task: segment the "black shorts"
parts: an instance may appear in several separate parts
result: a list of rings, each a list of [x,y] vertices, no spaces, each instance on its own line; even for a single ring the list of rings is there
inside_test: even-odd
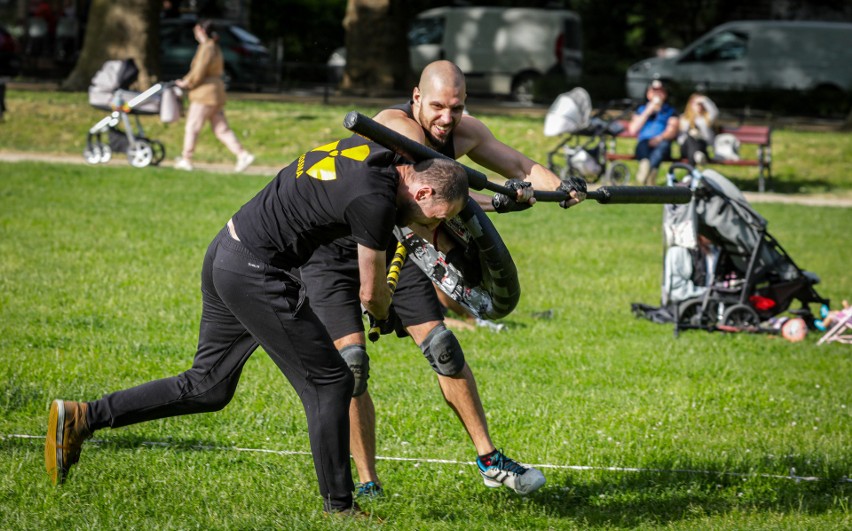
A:
[[[341,239],[317,249],[307,263],[301,267],[300,276],[306,288],[311,307],[323,323],[332,339],[337,339],[353,333],[365,331],[359,295],[360,280],[358,266],[357,245],[351,239]],[[400,279],[393,297],[393,306],[402,324],[406,327],[433,321],[443,321],[443,313],[432,283],[426,275],[411,261],[406,261],[400,275]],[[387,253],[388,265],[393,257],[397,241],[393,238]]]

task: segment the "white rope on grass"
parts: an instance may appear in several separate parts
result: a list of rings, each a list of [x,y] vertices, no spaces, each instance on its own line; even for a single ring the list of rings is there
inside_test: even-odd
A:
[[[814,482],[823,481],[821,477],[811,476],[797,476],[794,468],[789,475],[784,475],[761,473],[750,473],[685,469],[667,469],[607,466],[569,465],[542,464],[524,464],[535,468],[584,471],[599,471],[629,473],[644,473],[709,475],[739,477],[749,477],[792,480],[798,482]],[[248,448],[229,446],[197,445],[189,445],[191,449],[210,451],[227,451],[281,455],[290,455],[311,456],[311,452],[292,450],[278,450],[258,448]],[[476,466],[476,462],[446,459],[385,456],[376,455],[376,460],[403,462]],[[8,438],[44,440],[46,436],[19,434],[0,435],[0,440]],[[179,446],[173,443],[158,441],[144,441],[140,444],[147,446],[170,447]],[[100,444],[107,441],[92,439],[89,443]],[[852,482],[852,478],[845,476],[840,482]]]

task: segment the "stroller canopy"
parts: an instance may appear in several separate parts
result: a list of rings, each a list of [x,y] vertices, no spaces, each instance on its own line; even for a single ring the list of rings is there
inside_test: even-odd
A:
[[[561,94],[553,103],[547,113],[545,119],[544,132],[545,136],[557,136],[564,133],[573,133],[586,128],[589,124],[592,106],[590,97],[587,91],[579,86],[568,92]]]

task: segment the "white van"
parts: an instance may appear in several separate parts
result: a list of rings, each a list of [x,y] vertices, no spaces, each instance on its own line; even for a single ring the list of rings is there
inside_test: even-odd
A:
[[[651,79],[659,79],[669,82],[674,88],[689,92],[695,90],[716,92],[758,90],[781,90],[812,91],[829,96],[852,94],[852,23],[793,21],[735,21],[718,26],[672,57],[647,59],[630,67],[625,78],[628,96],[637,100],[644,100],[647,85]]]
[[[410,55],[413,70],[418,73],[430,62],[441,59],[451,60],[465,73],[468,92],[501,95],[511,95],[522,101],[531,101],[535,80],[554,69],[561,70],[570,79],[580,78],[582,64],[580,17],[573,11],[524,8],[472,7],[440,7],[420,13],[412,23],[409,33]]]

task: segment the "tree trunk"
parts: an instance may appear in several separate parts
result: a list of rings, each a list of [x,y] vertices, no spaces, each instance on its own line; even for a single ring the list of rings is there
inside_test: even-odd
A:
[[[83,47],[79,58],[73,70],[62,84],[62,88],[68,90],[84,90],[88,87],[93,76],[107,60],[133,58],[140,71],[138,80],[140,89],[148,88],[153,82],[155,74],[159,71],[159,18],[163,0],[91,0]]]
[[[346,92],[370,96],[379,96],[410,91],[414,85],[414,77],[411,69],[408,51],[407,34],[412,4],[404,0],[348,0],[346,13],[343,23],[346,32],[345,41],[347,53],[347,60],[341,88]]]
[[[850,111],[845,120],[843,126],[842,124],[841,130],[846,131],[852,131],[852,108],[850,108]]]

